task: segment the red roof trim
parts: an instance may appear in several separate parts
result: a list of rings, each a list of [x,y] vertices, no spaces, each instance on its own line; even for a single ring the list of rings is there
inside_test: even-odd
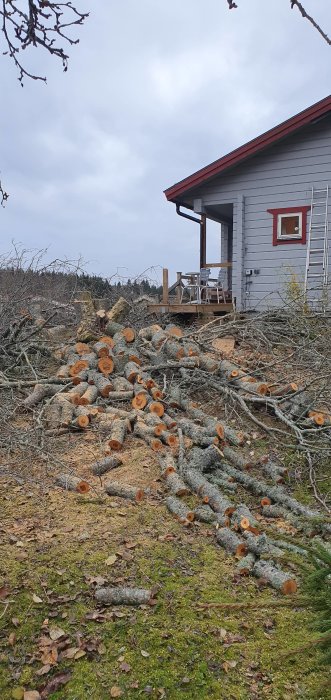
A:
[[[331,94],[329,96],[318,102],[296,115],[273,128],[219,159],[165,190],[165,196],[170,201],[176,201],[179,196],[197,186],[218,175],[227,169],[236,165],[265,148],[272,145],[281,139],[291,134],[319,118],[326,116],[331,110]]]

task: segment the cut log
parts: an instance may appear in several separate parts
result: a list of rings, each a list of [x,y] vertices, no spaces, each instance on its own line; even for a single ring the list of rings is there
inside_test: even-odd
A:
[[[87,493],[90,489],[89,483],[69,474],[59,474],[55,479],[55,483],[62,488],[66,490],[73,491],[83,494]]]
[[[117,456],[111,456],[95,462],[91,465],[91,470],[93,474],[100,477],[106,473],[122,465],[123,463],[122,459]]]
[[[247,552],[247,545],[238,535],[228,528],[221,528],[216,531],[216,538],[218,543],[228,552],[235,555],[237,559],[238,558],[242,558]]]
[[[138,383],[133,385],[134,397],[132,400],[132,404],[133,408],[139,410],[143,410],[146,406],[150,398],[148,393],[146,389],[142,388],[142,386]]]
[[[230,493],[234,493],[237,489],[237,485],[235,482],[231,481],[230,482],[230,478],[219,475],[213,476],[215,475],[211,475],[207,478],[209,478],[210,483],[220,487],[220,488],[230,492]]]
[[[53,401],[46,406],[44,410],[44,418],[46,423],[47,429],[54,430],[58,428],[60,424],[61,408],[61,404],[57,403]]]
[[[116,407],[108,406],[106,409],[106,413],[118,418],[129,420],[131,424],[135,423],[137,419],[137,413],[134,411],[127,411],[120,409]]]
[[[94,344],[93,348],[98,358],[104,357],[108,357],[111,351],[111,348],[109,344],[104,342],[98,341],[98,342]]]
[[[203,370],[212,373],[217,371],[219,365],[219,361],[217,359],[206,354],[201,353],[199,356],[199,367]]]
[[[174,449],[178,447],[178,438],[175,434],[170,432],[171,431],[164,430],[160,432],[160,437],[163,443]]]
[[[198,447],[194,447],[189,451],[188,456],[188,460],[189,468],[195,470],[199,472],[207,472],[213,469],[216,464],[217,466],[218,459],[218,455],[215,456],[214,450],[205,449],[205,450]]]
[[[138,334],[139,338],[141,338],[150,341],[155,334],[159,331],[162,330],[160,326],[156,324],[140,329]]]
[[[124,377],[113,377],[112,380],[113,386],[115,391],[132,391],[132,384]]]
[[[192,421],[186,418],[180,418],[178,421],[178,426],[182,429],[183,433],[191,439],[195,444],[203,446],[208,446],[212,444],[218,444],[218,438],[209,435],[208,430],[198,426]]]
[[[156,350],[160,350],[164,345],[168,339],[168,335],[161,329],[154,333],[151,339],[152,344]]]
[[[135,588],[121,587],[114,588],[108,587],[110,588],[101,588],[96,590],[95,597],[98,603],[102,605],[120,605],[137,606],[149,604],[152,599],[153,595],[151,590]]]
[[[177,338],[181,338],[183,336],[183,332],[181,328],[179,326],[169,323],[171,324],[167,324],[165,328],[165,332],[169,335]]]
[[[112,423],[111,434],[109,441],[109,447],[114,450],[122,450],[124,442],[127,431],[127,422],[124,420],[115,418]]]
[[[155,381],[146,373],[147,372],[141,371],[137,377],[137,383],[142,385],[144,388],[149,390],[155,387]]]
[[[280,548],[274,546],[270,540],[265,533],[257,536],[248,531],[244,531],[244,535],[248,551],[253,552],[256,556],[260,556],[266,554],[269,556],[282,557],[282,552]]]
[[[224,446],[221,448],[225,458],[233,464],[239,469],[243,471],[247,471],[253,467],[253,462],[248,458],[236,452],[232,449],[226,446]]]
[[[177,427],[177,422],[170,416],[166,413],[164,413],[162,417],[162,422],[167,426],[165,427],[169,430],[172,430]]]
[[[200,473],[192,469],[186,469],[183,476],[186,482],[190,487],[194,491],[207,502],[214,511],[227,516],[231,515],[235,509],[234,505],[224,496],[221,493],[218,488],[209,483],[209,481]]]
[[[99,340],[99,342],[104,343],[105,343],[111,348],[113,348],[114,344],[114,343],[113,339],[109,336],[102,336]]]
[[[79,405],[80,399],[87,390],[89,388],[89,384],[86,382],[80,382],[80,383],[72,388],[66,395],[68,400],[69,401],[75,406]]]
[[[228,360],[224,359],[219,364],[219,373],[227,378],[227,380],[237,388],[243,389],[245,392],[264,396],[269,393],[269,385],[265,382],[260,382],[246,373],[239,367]]]
[[[163,404],[157,401],[150,401],[148,405],[148,411],[155,414],[159,417],[163,417],[165,409],[164,408]]]
[[[164,478],[173,473],[176,473],[177,469],[175,461],[173,456],[171,452],[168,451],[158,457],[159,462],[161,471],[161,474]]]
[[[113,372],[114,368],[114,362],[112,358],[110,357],[101,357],[97,363],[99,371],[104,375],[107,376]]]
[[[132,384],[136,382],[138,376],[140,371],[140,366],[133,362],[128,362],[125,367],[124,369],[124,373],[127,380]]]
[[[270,392],[273,397],[282,397],[294,393],[298,391],[299,387],[295,382],[286,385],[271,387]]]
[[[158,387],[154,387],[150,389],[150,393],[153,399],[156,401],[162,400],[164,398],[164,394]]]
[[[63,365],[57,370],[56,375],[56,377],[60,379],[68,378],[70,376],[69,373],[70,368],[69,365]]]
[[[120,483],[116,481],[111,481],[113,482],[108,482],[105,486],[105,490],[108,495],[112,496],[116,496],[137,502],[141,502],[145,495],[143,489],[125,484]]]
[[[170,496],[165,499],[166,506],[171,513],[173,513],[182,524],[185,524],[189,522],[193,522],[195,516],[194,511],[189,510],[187,506],[175,496]]]
[[[59,392],[64,387],[59,384],[36,384],[32,392],[23,402],[23,406],[26,408],[32,408],[41,402],[44,398],[53,396]]]
[[[98,358],[96,354],[97,353],[91,352],[90,353],[82,355],[80,360],[87,362],[88,364],[89,369],[96,369],[98,364]]]
[[[142,439],[155,451],[159,451],[164,450],[164,446],[160,440],[154,435],[154,431],[152,427],[146,426],[146,424],[140,421],[135,424],[134,429],[134,434],[138,437]]]
[[[89,416],[83,415],[78,415],[77,417],[73,419],[71,423],[71,427],[77,429],[82,430],[86,429],[89,425],[90,419],[89,421]]]
[[[270,498],[266,497],[265,497],[261,499],[260,504],[262,507],[266,506],[270,506],[272,503]]]
[[[108,321],[107,325],[106,326],[106,331],[110,337],[112,337],[118,333],[120,333],[123,327],[124,326],[120,323],[113,321]],[[114,346],[114,342],[113,340],[113,344]]]
[[[249,508],[244,504],[239,504],[231,516],[231,524],[235,529],[246,530],[250,530],[250,528],[257,528],[258,523]]]
[[[166,475],[165,478],[166,485],[170,492],[176,496],[179,497],[185,496],[190,494],[190,490],[189,490],[184,482],[179,475],[175,472],[171,472]]]
[[[279,590],[285,595],[295,594],[297,590],[297,584],[296,580],[293,576],[293,574],[288,574],[277,568],[270,562],[262,560],[257,560],[253,568],[252,572],[255,577],[266,580],[271,586],[277,590]]]
[[[79,355],[84,355],[90,353],[90,348],[88,344],[81,342],[77,342],[74,347],[75,353]]]
[[[130,344],[134,342],[136,337],[135,330],[131,327],[124,327],[121,332],[126,342]]]
[[[108,322],[119,322],[129,313],[130,309],[130,305],[128,301],[124,297],[120,297],[111,309],[107,312],[107,316]],[[108,332],[107,327],[105,332],[109,333]]]
[[[265,474],[277,484],[281,484],[284,483],[286,477],[289,471],[286,468],[269,458],[268,457],[266,462],[263,458],[261,461],[263,470]]]
[[[165,422],[158,417],[155,413],[147,413],[144,417],[145,422],[148,427],[152,427],[154,431],[154,436],[158,437],[166,430],[166,426]]]
[[[216,521],[216,515],[214,511],[212,510],[208,504],[204,504],[197,507],[194,511],[195,519],[202,522],[208,523],[212,523]]]
[[[78,385],[82,382],[87,382],[88,380],[89,369],[84,369],[79,373],[70,379],[72,379],[72,384],[76,386],[77,385]]]
[[[129,401],[133,396],[133,390],[129,391],[111,391],[108,396],[110,403],[114,401]]]
[[[97,372],[94,379],[94,383],[99,393],[103,398],[107,398],[112,390],[113,390],[113,386],[109,379],[103,375]]]
[[[67,401],[61,403],[60,424],[61,427],[67,427],[72,423],[74,412],[75,409],[73,404]]]
[[[83,371],[88,369],[89,365],[87,361],[82,359],[75,362],[71,365],[69,367],[69,373],[70,377],[73,377],[79,374]]]
[[[89,386],[82,396],[80,397],[79,401],[79,405],[85,406],[94,403],[98,396],[98,391],[97,387],[93,385],[94,386]]]
[[[185,340],[183,344],[184,350],[185,350],[185,354],[189,357],[200,357],[200,353],[201,353],[199,346],[194,341],[186,340]]]
[[[256,556],[252,553],[249,552],[246,556],[239,560],[239,561],[236,567],[236,571],[239,575],[243,576],[247,576],[251,574],[256,561]]]
[[[174,360],[178,360],[182,359],[185,355],[185,350],[183,346],[178,342],[174,339],[170,339],[168,338],[166,342],[162,347],[162,352],[169,358]]]
[[[224,439],[231,444],[235,446],[241,446],[244,444],[245,440],[245,436],[243,432],[234,430],[234,429],[223,422],[222,425],[223,425],[224,433]]]

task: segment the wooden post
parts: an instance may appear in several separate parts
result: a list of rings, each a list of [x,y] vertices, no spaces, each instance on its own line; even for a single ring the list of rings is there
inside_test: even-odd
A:
[[[176,288],[176,299],[177,303],[181,303],[182,292],[181,287],[181,280],[182,272],[177,272],[177,279],[178,285]]]
[[[205,267],[206,263],[206,215],[202,213],[201,217],[200,228],[200,269]]]
[[[168,304],[169,302],[169,294],[168,275],[168,269],[164,267],[163,272],[163,293],[162,300],[163,304]]]

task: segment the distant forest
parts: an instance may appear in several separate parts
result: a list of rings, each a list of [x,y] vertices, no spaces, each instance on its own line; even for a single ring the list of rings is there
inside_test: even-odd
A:
[[[28,297],[37,296],[43,296],[60,301],[68,301],[75,293],[85,290],[89,290],[94,298],[114,298],[123,295],[129,298],[135,298],[142,295],[154,296],[161,293],[162,288],[157,286],[147,279],[140,278],[133,280],[108,280],[100,276],[79,272],[65,271],[61,269],[25,269],[15,265],[0,268],[0,294],[2,298],[10,296],[14,288],[24,290]]]

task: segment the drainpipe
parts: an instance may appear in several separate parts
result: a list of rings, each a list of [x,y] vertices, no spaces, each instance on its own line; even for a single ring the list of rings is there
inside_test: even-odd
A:
[[[176,213],[180,216],[187,219],[192,221],[198,223],[200,227],[200,269],[206,265],[206,215],[202,214],[200,219],[186,213],[182,212],[180,208],[182,206],[176,202]]]

